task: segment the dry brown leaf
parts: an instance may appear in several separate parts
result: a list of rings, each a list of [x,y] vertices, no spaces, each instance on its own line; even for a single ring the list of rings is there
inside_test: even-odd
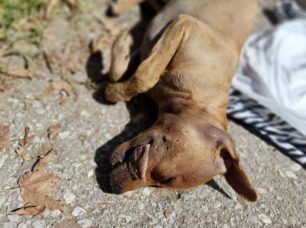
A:
[[[55,200],[50,197],[50,194],[54,191],[59,180],[59,178],[49,173],[42,171],[42,170],[47,164],[53,155],[53,150],[51,150],[43,157],[36,162],[33,167],[31,171],[26,172],[24,175],[19,178],[18,183],[20,190],[21,197],[25,201],[26,205],[22,208],[15,210],[18,214],[23,215],[38,215],[46,209],[51,210],[57,210],[66,211],[66,205],[59,200]]]
[[[21,197],[25,202],[35,206],[42,207],[49,210],[55,210],[57,209],[63,211],[64,209],[64,204],[60,201],[52,199],[49,195],[54,191],[59,180],[59,178],[51,174],[42,171],[34,172],[30,171],[23,175],[18,181],[20,187]]]
[[[60,103],[61,104],[62,104],[67,100],[66,98],[70,97],[73,95],[73,91],[71,85],[67,82],[63,80],[59,81],[58,81],[51,83],[41,95],[37,96],[37,99],[41,100],[55,93],[60,93],[61,98]]]
[[[9,143],[10,133],[10,126],[8,125],[0,125],[0,150],[1,150],[7,147],[8,143]]]
[[[69,56],[68,54],[66,61],[67,65],[65,70],[69,72],[74,74],[75,73],[81,70],[81,66],[80,62],[79,55],[75,54],[70,54]]]
[[[62,73],[61,71],[61,75],[68,75],[68,73],[72,73],[73,74],[81,70],[81,67],[82,65],[80,56],[76,50],[80,48],[80,47],[72,43],[68,43],[65,47],[64,51],[60,54],[56,56],[61,66],[60,66]]]
[[[51,125],[47,130],[48,135],[47,135],[50,140],[51,140],[61,131],[62,127],[60,123],[56,123],[56,124]]]
[[[10,89],[11,86],[9,84],[3,83],[4,84],[0,84],[0,92],[4,92],[9,89]]]
[[[20,215],[27,216],[35,216],[40,214],[41,213],[45,210],[45,207],[41,206],[27,206],[20,208],[16,210],[13,211],[16,212]]]
[[[32,72],[28,69],[22,68],[12,68],[4,67],[0,67],[0,73],[7,76],[17,78],[27,79],[31,80],[32,78]]]
[[[43,154],[47,154],[52,148],[49,144],[50,143],[43,143],[41,147],[42,147]]]
[[[49,0],[49,1],[45,10],[43,17],[46,20],[48,20],[50,17],[54,9],[59,2],[59,0]]]
[[[45,156],[38,160],[34,165],[32,169],[32,171],[36,172],[40,170],[41,170],[46,167],[49,161],[53,158],[54,154],[54,150],[52,149],[50,149],[45,155]]]

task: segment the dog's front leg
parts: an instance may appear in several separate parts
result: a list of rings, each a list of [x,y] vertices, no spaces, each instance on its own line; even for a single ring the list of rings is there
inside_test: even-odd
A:
[[[117,83],[112,83],[107,85],[105,92],[106,98],[111,102],[125,101],[129,100],[134,96],[140,93],[146,92],[155,86],[159,79],[162,74],[177,51],[183,45],[190,36],[191,32],[195,26],[198,26],[198,21],[194,18],[190,16],[186,15],[180,15],[176,20],[171,23],[159,40],[153,48],[149,57],[142,62],[139,66],[136,71],[131,78],[123,82]]]

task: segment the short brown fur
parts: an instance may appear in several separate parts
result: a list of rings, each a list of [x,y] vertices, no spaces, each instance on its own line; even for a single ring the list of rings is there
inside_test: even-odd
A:
[[[195,187],[207,182],[217,175],[224,175],[227,181],[235,191],[250,201],[256,201],[257,195],[240,164],[233,140],[227,133],[227,123],[226,110],[228,103],[228,95],[233,75],[236,69],[242,47],[254,24],[257,13],[257,0],[170,0],[159,12],[148,27],[141,50],[141,62],[134,74],[127,81],[117,82],[126,71],[129,59],[121,65],[123,57],[127,55],[128,49],[126,45],[131,45],[129,34],[125,32],[118,38],[113,47],[111,68],[109,76],[113,83],[108,84],[105,93],[108,100],[112,102],[127,101],[139,93],[147,93],[159,106],[159,117],[152,127],[141,133],[133,139],[117,147],[112,154],[113,171],[111,175],[111,184],[114,191],[119,193],[145,186],[157,186],[178,189],[183,189]],[[118,14],[122,13],[141,0],[119,0],[113,6],[113,11]],[[158,10],[158,5],[152,1],[148,1]]]

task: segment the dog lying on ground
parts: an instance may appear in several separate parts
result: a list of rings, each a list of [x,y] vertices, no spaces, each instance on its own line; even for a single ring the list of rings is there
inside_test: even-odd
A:
[[[124,74],[127,68],[129,60],[128,56],[131,39],[128,33],[123,32],[114,43],[109,77],[112,82],[108,84],[105,90],[105,96],[110,102],[127,101],[139,93],[145,93],[157,103],[159,110],[159,115],[157,120],[151,127],[134,138],[118,146],[112,153],[111,162],[114,167],[110,178],[112,189],[116,194],[142,187],[149,186],[154,186],[178,189],[185,189],[195,187],[207,182],[217,175],[223,175],[231,187],[239,194],[250,201],[257,201],[256,193],[239,162],[239,158],[235,150],[234,142],[227,132],[227,121],[226,110],[229,99],[228,94],[231,85],[232,77],[236,69],[243,44],[251,31],[257,15],[257,0],[170,0],[162,9],[154,0],[147,1],[159,12],[148,28],[141,49],[141,60],[137,69],[130,78],[122,82],[117,82]],[[121,14],[134,4],[141,2],[141,0],[118,0],[113,6],[114,13]]]

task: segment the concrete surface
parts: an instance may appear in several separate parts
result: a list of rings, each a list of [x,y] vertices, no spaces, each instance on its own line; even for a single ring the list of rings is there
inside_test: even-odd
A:
[[[128,105],[121,103],[111,106],[102,104],[93,98],[93,91],[80,84],[75,85],[80,95],[76,102],[70,99],[64,104],[60,106],[58,94],[39,101],[35,99],[48,85],[51,80],[60,80],[59,74],[49,72],[41,56],[35,71],[35,77],[30,81],[18,79],[12,81],[12,88],[0,94],[0,124],[11,124],[11,144],[0,152],[0,221],[1,227],[102,227],[261,227],[306,227],[306,173],[304,169],[267,144],[234,123],[230,122],[230,132],[235,140],[242,162],[260,197],[257,203],[249,203],[237,196],[221,177],[216,178],[219,190],[213,184],[182,192],[176,192],[151,188],[142,189],[119,196],[103,192],[99,186],[103,180],[103,170],[108,170],[102,160],[115,142],[130,137],[143,127],[143,119],[150,114],[142,99],[134,101]],[[80,70],[72,76],[79,81],[85,81],[87,77],[85,66],[89,55],[87,45],[91,37],[104,33],[109,36],[96,18],[101,18],[105,9],[105,2],[96,0],[90,2],[78,16],[68,21],[66,14],[60,14],[51,21],[44,35],[44,47],[59,54],[68,43],[72,44],[75,55],[79,56]],[[54,198],[62,200],[69,204],[71,208],[67,213],[46,211],[37,217],[21,217],[11,211],[23,205],[17,186],[17,180],[26,171],[30,169],[38,156],[43,154],[42,145],[47,144],[58,151],[46,170],[62,178]],[[30,127],[30,133],[35,133],[35,138],[25,152],[26,161],[24,161],[14,152],[18,146],[17,140],[22,137],[26,126]],[[130,25],[137,21],[138,10],[137,7],[119,19],[113,19],[115,24],[119,20],[123,27]],[[47,128],[53,123],[60,123],[63,127],[59,135],[52,140],[47,138]],[[261,17],[257,28],[268,28],[267,20]],[[104,52],[105,65],[107,69],[109,45]],[[14,64],[19,64],[16,59]]]

